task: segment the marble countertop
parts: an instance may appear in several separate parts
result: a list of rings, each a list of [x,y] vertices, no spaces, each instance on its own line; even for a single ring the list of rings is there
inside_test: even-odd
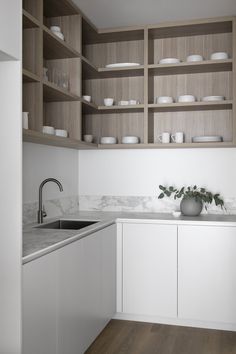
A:
[[[159,213],[137,212],[133,213],[129,212],[108,212],[86,211],[81,211],[72,215],[67,215],[49,220],[45,220],[45,224],[54,220],[63,219],[97,221],[97,223],[80,230],[64,230],[42,229],[37,228],[38,224],[34,223],[25,226],[23,230],[23,264],[27,263],[66,245],[89,235],[90,234],[113,224],[117,221],[124,222],[137,222],[140,220],[145,223],[185,224],[192,225],[203,225],[232,226],[236,226],[236,215],[229,215],[205,214],[198,217],[175,217],[171,214],[165,213]]]

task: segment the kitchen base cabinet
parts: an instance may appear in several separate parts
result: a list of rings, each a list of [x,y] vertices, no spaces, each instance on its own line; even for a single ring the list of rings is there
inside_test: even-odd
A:
[[[116,310],[116,224],[98,231],[49,254],[24,265],[23,270],[23,278],[24,282],[23,291],[24,306],[23,313],[23,354],[83,354],[84,352],[113,316]]]
[[[142,224],[136,223],[123,223],[123,283],[121,287],[123,290],[123,305],[122,312],[131,314],[152,316],[177,317],[177,226],[173,225]]]
[[[57,339],[58,335],[57,330],[57,315],[58,305],[57,301],[58,295],[58,255],[56,251],[23,266],[23,271],[22,275],[23,279],[23,291],[22,295],[23,303],[22,319],[23,325],[23,337],[22,335],[23,354],[57,354]]]
[[[183,319],[187,319],[216,322],[221,323],[232,323],[236,324],[236,227],[193,226],[178,226],[178,250],[179,254],[178,259],[179,272],[178,277],[178,296],[179,302],[178,307],[179,317]]]

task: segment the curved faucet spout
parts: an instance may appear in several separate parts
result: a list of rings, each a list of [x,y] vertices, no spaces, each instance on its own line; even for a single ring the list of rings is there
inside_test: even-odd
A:
[[[43,223],[43,218],[45,215],[45,211],[43,209],[42,196],[42,192],[44,185],[48,182],[53,182],[57,184],[61,193],[63,191],[63,187],[62,185],[57,179],[53,178],[48,178],[43,181],[42,182],[39,187],[39,202],[38,219],[38,223]]]

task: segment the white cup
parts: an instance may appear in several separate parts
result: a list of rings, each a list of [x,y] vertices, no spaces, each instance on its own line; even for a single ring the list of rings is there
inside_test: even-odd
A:
[[[114,102],[114,99],[112,98],[104,98],[104,105],[107,106],[112,106]]]
[[[94,142],[93,141],[93,135],[90,135],[88,134],[83,136],[85,142],[90,143]]]
[[[91,101],[91,96],[87,95],[83,95],[82,98],[83,100],[90,103]]]
[[[182,132],[177,132],[173,135],[171,135],[171,138],[174,143],[183,143],[184,141],[184,133]]]
[[[29,112],[22,112],[22,125],[23,129],[27,129],[29,128],[28,126],[28,122]]]
[[[171,137],[169,132],[163,132],[162,134],[158,136],[158,140],[162,143],[170,143],[170,137]]]

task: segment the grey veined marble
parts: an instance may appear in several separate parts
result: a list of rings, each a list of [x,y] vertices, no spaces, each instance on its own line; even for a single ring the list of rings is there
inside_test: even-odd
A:
[[[66,197],[57,199],[49,200],[45,200],[43,204],[44,204],[45,210],[47,214],[47,218],[44,219],[51,218],[59,216],[66,214],[72,214],[78,212],[79,208],[79,201],[78,196],[69,196],[71,197]],[[31,202],[29,203],[25,203],[23,206],[23,223],[26,224],[36,222],[37,218],[38,204],[38,202]]]
[[[161,212],[168,213],[174,210],[179,210],[180,201],[169,198],[159,200],[158,197],[138,196],[96,196],[80,195],[79,198],[79,210],[102,211],[116,211],[139,212]],[[212,205],[208,207],[208,212],[212,214],[229,214],[236,215],[236,198],[229,198],[225,200],[226,212],[219,207]],[[204,208],[202,213],[208,213]]]

